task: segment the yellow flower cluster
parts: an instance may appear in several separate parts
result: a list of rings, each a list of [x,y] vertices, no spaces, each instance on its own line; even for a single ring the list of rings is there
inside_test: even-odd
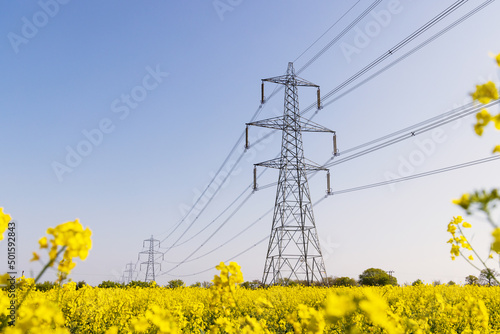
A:
[[[487,109],[483,109],[477,114],[476,115],[477,122],[474,126],[474,129],[477,135],[481,136],[482,135],[484,131],[484,127],[485,127],[492,121],[494,122],[496,129],[500,130],[500,114],[493,116],[489,113]]]
[[[172,316],[168,310],[162,308],[157,305],[152,305],[151,308],[146,311],[144,316],[132,320],[132,325],[135,331],[142,332],[146,332],[151,327],[155,329],[157,333],[178,333],[177,320]]]
[[[215,275],[213,281],[212,279],[213,285],[211,286],[212,294],[212,298],[216,305],[219,301],[224,304],[228,304],[233,307],[236,306],[234,298],[234,293],[238,286],[238,284],[243,283],[243,276],[241,271],[241,267],[235,262],[230,262],[229,266],[227,266],[222,262],[216,266],[216,270],[220,270],[220,276]]]
[[[500,228],[498,227],[493,230],[492,235],[494,239],[491,246],[492,251],[496,252],[496,253],[500,254]]]
[[[21,334],[25,333],[42,334],[48,333],[61,334],[69,334],[70,332],[65,326],[65,319],[63,314],[55,303],[44,298],[44,296],[39,296],[36,298],[32,299],[21,308],[18,310],[15,327],[7,327],[4,332],[6,334]]]
[[[3,234],[7,228],[8,226],[8,224],[11,220],[11,216],[3,212],[3,209],[4,208],[0,207],[0,240],[3,240],[4,237]]]
[[[60,273],[60,279],[64,279],[71,271],[75,265],[73,259],[78,257],[82,260],[85,260],[92,245],[91,236],[91,232],[89,228],[84,229],[77,219],[72,221],[61,224],[54,228],[47,228],[47,235],[54,237],[49,240],[46,236],[39,240],[40,249],[49,248],[49,244],[50,242],[49,259],[50,257],[49,265],[52,266],[55,262],[60,254],[63,253],[62,259],[59,261],[58,270]],[[40,259],[39,255],[34,252],[32,262]]]
[[[499,93],[498,89],[492,81],[490,81],[484,84],[476,86],[476,91],[472,95],[473,100],[483,104],[488,104],[491,100],[495,100],[499,99]],[[500,130],[500,113],[496,115],[491,115],[487,109],[483,109],[476,114],[477,123],[474,125],[474,129],[477,135],[482,136],[484,129],[490,122],[494,123],[497,130]],[[500,145],[496,145],[493,150],[493,153],[500,153]],[[500,54],[496,55],[498,56],[493,56],[497,63],[500,67]]]
[[[477,101],[483,104],[488,104],[491,100],[495,100],[499,98],[499,94],[497,88],[494,83],[495,82],[490,81],[482,85],[476,85],[476,90],[472,95],[473,100]]]
[[[470,244],[465,236],[463,235],[461,227],[466,228],[470,228],[471,226],[469,223],[465,222],[461,216],[457,216],[452,219],[448,225],[448,229],[447,230],[453,237],[447,241],[451,244],[451,252],[450,250],[452,260],[456,260],[454,259],[461,254],[461,249],[465,249],[471,251],[472,249]],[[473,261],[473,256],[469,255],[468,259]],[[458,229],[458,235],[456,234]]]

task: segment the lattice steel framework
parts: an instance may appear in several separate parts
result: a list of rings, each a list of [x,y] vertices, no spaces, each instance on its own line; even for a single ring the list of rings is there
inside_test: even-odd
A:
[[[140,267],[142,270],[142,265],[147,265],[146,270],[145,278],[144,282],[155,281],[155,265],[159,265],[161,271],[161,263],[155,262],[155,255],[162,254],[162,260],[164,255],[162,252],[155,250],[155,243],[157,243],[159,249],[160,245],[160,240],[154,239],[152,235],[151,238],[143,241],[143,248],[148,241],[149,246],[147,251],[143,251],[139,253],[139,259],[141,254],[148,254],[148,261],[144,262],[141,262]]]
[[[127,265],[126,263],[126,267],[123,273],[122,278],[123,284],[127,284],[133,281],[133,277],[135,272],[135,267],[134,263],[130,262]]]
[[[249,123],[247,125],[263,127],[282,130],[282,140],[281,157],[253,165],[279,169],[279,179],[277,188],[272,226],[263,276],[263,284],[285,284],[290,280],[299,280],[309,285],[313,282],[323,282],[326,278],[326,272],[315,224],[307,176],[307,172],[311,171],[328,170],[305,159],[303,149],[302,132],[324,132],[333,133],[335,142],[335,132],[308,120],[302,120],[299,113],[298,90],[299,86],[318,88],[318,109],[320,103],[319,86],[296,76],[294,71],[293,63],[289,62],[286,75],[261,80],[263,86],[265,81],[285,85],[284,112],[283,116]],[[265,96],[262,92],[262,103]]]

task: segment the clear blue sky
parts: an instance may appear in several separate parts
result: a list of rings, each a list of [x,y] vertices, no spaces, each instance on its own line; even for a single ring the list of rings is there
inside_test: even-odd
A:
[[[172,230],[182,218],[183,208],[190,206],[217,171],[260,104],[260,79],[284,74],[289,60],[299,69],[373,2],[362,0],[304,55],[299,56],[356,2],[254,1],[69,1],[43,0],[2,3],[0,13],[1,132],[0,205],[19,222],[19,268],[29,275],[38,273],[42,265],[28,262],[47,228],[76,218],[93,230],[93,247],[87,260],[79,263],[70,277],[96,284],[104,280],[119,280],[127,262],[136,263],[145,239],[153,235],[165,250],[186,231],[181,241],[200,234],[166,254],[161,270],[169,271],[211,235],[232,210],[199,233],[251,183],[253,164],[275,157],[281,147],[279,134],[247,151],[222,190],[186,232],[193,219],[185,220],[173,234]],[[498,186],[498,161],[398,184],[329,197],[314,209],[328,275],[356,277],[369,266],[394,271],[400,283],[420,279],[463,282],[465,276],[478,273],[461,260],[451,261],[446,226],[451,217],[462,213],[450,200],[475,189]],[[384,73],[320,111],[314,121],[337,131],[340,151],[345,150],[442,113],[468,101],[475,85],[490,79],[498,82],[499,72],[488,52],[499,53],[500,3],[496,2]],[[323,93],[330,91],[432,18],[455,1],[383,1],[299,76],[320,85]],[[479,139],[472,131],[473,117],[441,127],[436,134],[426,133],[331,169],[333,191],[383,181],[413,158],[410,175],[486,157],[500,138],[492,129]],[[160,284],[179,277],[189,283],[211,280],[216,269],[186,277],[209,268],[254,245],[270,232],[272,218],[269,214],[237,238],[233,237],[274,206],[275,188],[270,188],[254,193],[245,204],[192,258],[198,257],[223,244],[208,256],[186,263],[158,278]],[[267,245],[267,240],[236,258],[247,280],[261,279]],[[331,157],[331,136],[324,134],[305,134],[304,143],[306,157],[321,164]],[[379,69],[478,5],[483,1],[470,1],[375,69]],[[282,91],[267,103],[258,120],[282,113]],[[313,203],[325,196],[325,176],[321,174],[309,180]],[[474,218],[474,242],[484,246],[489,239],[487,224]],[[300,89],[299,96],[303,108],[314,102],[315,89]],[[269,169],[258,183],[263,185],[277,181],[277,171]],[[269,131],[254,127],[249,131],[253,139]],[[236,160],[243,147],[241,142],[230,161]],[[54,280],[56,274],[50,271],[43,279]],[[266,94],[275,88],[269,83]]]

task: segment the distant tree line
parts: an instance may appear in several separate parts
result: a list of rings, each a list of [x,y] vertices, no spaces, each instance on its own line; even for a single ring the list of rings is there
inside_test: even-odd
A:
[[[315,282],[311,285],[316,286],[341,287],[366,286],[382,286],[389,285],[398,286],[397,279],[382,269],[374,268],[370,268],[363,271],[358,280],[348,277],[327,277],[323,283]],[[497,283],[494,277],[500,277],[499,273],[491,269],[483,269],[478,277],[470,275],[465,278],[466,285],[496,286]],[[102,282],[97,286],[100,288],[132,288],[137,287],[141,288],[156,287],[160,287],[156,283],[140,281],[132,281],[127,284],[120,283],[108,280]],[[307,286],[307,282],[303,280],[282,279],[274,285],[289,286]],[[252,289],[265,288],[269,286],[256,279],[252,281],[247,281],[241,284],[242,288]],[[56,282],[44,281],[46,282],[36,284],[36,290],[41,291],[48,291],[58,286]],[[183,280],[177,279],[170,281],[162,287],[174,289],[187,286]],[[193,283],[188,287],[209,288],[213,283],[206,281]],[[420,278],[411,283],[414,287],[425,283]],[[76,289],[79,289],[86,285],[85,281],[80,281],[76,283]],[[433,285],[441,285],[441,281],[433,281]],[[449,281],[446,285],[455,285],[455,282]]]

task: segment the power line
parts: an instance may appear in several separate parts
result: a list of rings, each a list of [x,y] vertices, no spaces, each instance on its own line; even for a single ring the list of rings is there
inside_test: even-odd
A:
[[[269,234],[262,239],[251,246],[247,248],[241,252],[225,260],[224,262],[228,262],[249,251],[263,242],[269,239]],[[214,269],[214,266],[213,266],[209,268],[192,274],[184,275],[176,275],[168,274],[168,272],[166,272],[159,275],[166,275],[164,274],[174,277],[185,277],[192,276],[207,272]]]
[[[242,133],[233,147],[207,186],[184,216],[161,242],[166,241],[179,227],[189,216],[216,179],[235,151],[245,135],[246,134]],[[373,3],[347,27],[339,34],[324,48],[303,66],[299,71],[300,72],[309,66],[321,56],[328,49],[350,30],[353,26],[369,13],[381,0],[378,0]],[[324,33],[297,58],[298,59],[306,52],[320,39],[340,21],[344,17],[350,12],[359,1],[346,12]],[[179,245],[177,243],[193,225],[194,220],[177,240],[165,251],[167,252],[172,248]],[[254,121],[263,108],[264,104],[261,104],[257,109],[250,122]],[[271,98],[281,89],[276,87],[268,98],[264,102],[268,101]],[[243,151],[236,161],[240,161],[245,152]],[[202,210],[203,211],[209,205],[206,203]],[[195,219],[195,222],[201,214],[201,211]],[[216,189],[217,193],[223,183]],[[209,202],[212,200],[215,195],[210,197]],[[236,167],[237,163],[235,163],[233,169]]]
[[[328,161],[321,166],[325,168],[329,168],[338,165],[381,149],[413,137],[424,132],[428,131],[451,122],[478,112],[481,109],[491,107],[500,103],[500,100],[494,100],[489,103],[484,105],[475,105],[471,103],[465,105],[454,109],[450,111],[426,120],[384,136],[370,141],[345,151],[350,152],[374,144],[383,140],[387,140],[386,141],[346,157],[338,159],[332,162],[328,163]],[[275,182],[259,187],[259,190],[265,189],[276,185],[278,183]],[[333,157],[328,160],[333,160]]]
[[[382,1],[380,0],[375,1],[364,11],[354,20],[346,27],[333,39],[296,72],[299,74],[307,68],[344,36],[348,31],[358,23]],[[361,1],[358,1],[343,15],[324,33],[294,61],[294,63],[298,59],[316,43],[320,39],[330,30],[344,17]]]
[[[346,151],[352,151],[378,142],[389,138],[392,136],[403,134],[403,135],[380,144],[343,159],[338,160],[332,163],[322,165],[327,168],[356,158],[396,143],[422,133],[451,122],[474,113],[483,108],[488,108],[499,103],[500,103],[500,100],[494,100],[485,105],[475,105],[472,103],[457,108],[437,116],[432,117],[426,120],[371,141]],[[274,186],[278,183],[275,182],[258,188],[260,191]],[[207,253],[195,259],[198,259],[209,254],[225,245],[224,243]],[[178,266],[185,262],[178,262]],[[257,222],[255,222],[249,226],[252,226]]]
[[[456,10],[466,3],[469,0],[459,0],[430,20],[387,51],[373,61],[348,79],[330,91],[321,98],[322,102],[338,92],[379,64],[394,54],[436,24]],[[311,104],[301,112],[303,114],[315,108],[315,104]],[[488,0],[488,4],[495,0]]]
[[[188,226],[184,231],[175,241],[164,253],[165,255],[171,249],[177,245],[180,240],[190,229],[198,219],[208,206],[222,187],[223,185],[234,170],[239,162],[243,156],[243,152],[238,158],[238,159],[227,174],[223,180],[216,189],[212,195],[205,204],[196,217]],[[200,200],[209,187],[207,187],[203,194],[199,197],[196,203]],[[194,207],[194,205],[183,220],[189,216],[192,211]],[[168,238],[167,236],[164,240]]]
[[[365,84],[378,76],[400,62],[421,49],[436,39],[452,29],[492,3],[495,0],[488,0],[468,12],[457,20],[447,26],[434,35],[427,39],[416,47],[411,50],[389,64],[375,73],[364,79],[359,83],[327,102],[324,102],[328,98],[324,95],[321,99],[322,110],[323,109],[349,93]],[[354,80],[354,77],[360,76],[358,71],[358,73],[348,79],[334,89],[330,93],[334,91],[339,91],[341,86],[344,87]],[[320,110],[316,108],[316,103],[312,103],[302,111],[302,115],[314,109],[318,112]],[[257,144],[261,141],[266,139],[276,131],[273,131],[255,142],[254,144]],[[316,116],[317,112],[310,118],[312,119]],[[365,69],[369,66],[369,64]],[[354,148],[350,150],[356,149]]]
[[[226,218],[226,219],[210,236],[193,251],[182,261],[178,264],[169,270],[164,273],[167,274],[173,270],[177,268],[188,260],[200,249],[221,229],[234,215],[246,202],[248,199],[253,193],[253,191],[237,208],[230,216]]]
[[[183,245],[190,241],[203,232],[214,223],[224,214],[239,200],[242,196],[250,190],[251,190],[251,186],[248,186],[242,193],[236,197],[232,203],[231,203],[218,215],[208,224],[207,224],[199,231],[198,232],[182,242],[177,244],[176,247],[182,246]]]
[[[472,166],[493,161],[500,159],[500,156],[497,155],[464,163],[446,167],[439,169],[399,178],[371,184],[341,190],[332,192],[331,195],[334,195],[347,193],[377,187],[410,180],[441,173]]]
[[[399,136],[377,145],[347,157],[330,163],[324,164],[324,167],[328,168],[362,156],[371,153],[380,149],[399,142],[403,140],[408,139],[419,134],[433,129],[459,119],[472,114],[476,113],[480,110],[484,108],[488,108],[497,104],[500,103],[500,100],[494,100],[489,103],[484,105],[479,105],[462,108],[457,108],[458,112],[450,115],[446,113],[444,118],[429,124],[413,130]],[[430,119],[433,120],[434,118]]]
[[[262,219],[273,211],[273,208],[271,208],[258,218],[242,230],[224,242],[207,252],[194,258],[190,259],[186,261],[178,262],[165,261],[165,262],[173,264],[180,264],[185,263],[192,262],[199,259],[204,257],[212,253],[233,241],[247,231],[252,227],[261,221],[262,221]]]
[[[393,52],[404,46],[417,36],[425,31],[455,10],[467,1],[457,1],[457,2],[425,25],[411,35],[406,39],[401,42],[395,47],[387,53],[385,55],[386,57]],[[242,139],[243,133],[239,138],[237,143],[231,152],[230,155],[233,153],[235,148]],[[376,65],[377,60],[366,67],[366,73],[368,66],[370,69]],[[326,99],[333,94],[331,90],[322,100]],[[176,244],[193,224],[193,222],[179,239],[173,244]],[[432,40],[436,38],[445,32],[444,30],[437,35],[433,36]],[[476,9],[473,13],[471,11],[468,15],[467,18],[473,15],[473,14],[480,9]],[[345,82],[346,85],[357,78],[351,77],[348,81],[350,82]],[[230,157],[228,156],[221,167],[218,172],[220,171]],[[493,1],[489,1],[481,5],[483,7],[492,2]],[[193,209],[197,203],[203,195],[203,193],[198,200],[193,206]],[[182,222],[182,220],[174,229],[173,233]],[[273,96],[277,91],[275,90],[268,99]],[[446,30],[447,31],[452,28],[451,24]],[[261,110],[262,104],[257,111],[258,112]],[[183,218],[184,220],[190,213],[190,212]],[[457,20],[453,26],[459,23]],[[404,57],[408,57],[409,53],[404,56]],[[358,72],[358,76],[361,76],[360,72]],[[217,177],[216,173],[213,180]],[[466,18],[462,18],[460,22]],[[384,55],[378,58],[380,59],[384,56]],[[401,58],[396,61],[397,62],[401,60]],[[209,188],[210,184],[209,185],[205,191]],[[415,52],[416,48],[412,51]],[[430,38],[427,43],[430,42]],[[169,249],[173,247],[172,245]],[[377,73],[380,74],[380,71]],[[423,47],[422,45],[419,47]],[[327,103],[330,104],[331,102]]]
[[[489,0],[479,5],[467,13],[432,36],[417,46],[394,61],[378,71],[363,80],[328,102],[323,104],[324,108],[328,106],[344,96],[368,82],[381,74],[408,57],[421,49],[447,32],[466,20],[474,15],[478,12],[483,9],[495,0]]]
[[[329,196],[338,195],[356,191],[358,191],[390,184],[402,182],[432,175],[448,172],[454,170],[473,166],[489,162],[495,161],[500,159],[500,155],[492,156],[460,164],[454,165],[431,171],[421,173],[410,176],[400,178],[356,187],[341,190],[332,192],[331,195],[324,196],[313,205],[313,207],[324,201]],[[227,262],[233,260],[239,256],[251,250],[269,238],[269,234],[267,236],[239,253],[224,261]],[[170,274],[170,276],[177,277],[185,277],[197,275],[214,269],[212,267],[201,271],[185,275],[174,275]],[[159,275],[166,274],[163,273]]]

